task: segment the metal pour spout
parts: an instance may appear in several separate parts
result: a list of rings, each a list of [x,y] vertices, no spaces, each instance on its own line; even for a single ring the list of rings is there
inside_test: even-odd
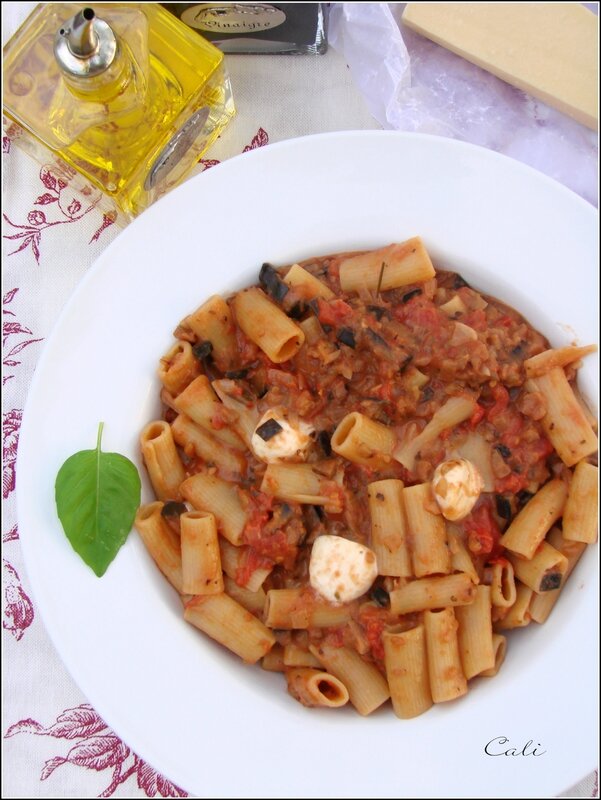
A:
[[[91,8],[85,8],[73,17],[70,26],[68,30],[63,29],[64,33],[70,51],[75,55],[81,57],[88,57],[95,53],[98,47],[98,37],[95,32],[94,27],[95,11]]]
[[[93,8],[86,7],[64,23],[56,35],[54,45],[55,57],[60,68],[66,76],[76,78],[86,78],[101,74],[112,64],[116,56],[118,48],[116,36],[108,23],[97,17]]]

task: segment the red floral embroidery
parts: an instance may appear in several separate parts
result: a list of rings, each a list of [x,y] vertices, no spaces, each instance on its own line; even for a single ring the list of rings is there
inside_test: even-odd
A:
[[[3,534],[2,539],[2,543],[6,543],[10,541],[15,541],[19,539],[19,537],[17,525],[14,525],[7,533]]]
[[[269,142],[269,135],[261,126],[251,141],[251,143],[245,146],[242,151],[244,153],[246,152],[268,144]],[[221,160],[213,159],[204,159],[200,158],[198,163],[202,164],[204,168],[203,172],[210,168],[219,164]]]
[[[100,236],[104,230],[112,225],[116,221],[117,217],[117,211],[111,211],[103,214],[103,220],[101,225],[95,232],[90,240],[89,244],[98,240]]]
[[[7,136],[3,136],[2,139],[2,152],[5,153],[9,153],[11,148],[11,139]]]
[[[21,225],[12,222],[7,215],[3,214],[4,219],[16,232],[12,234],[4,234],[5,239],[19,241],[19,246],[7,255],[12,255],[30,247],[37,263],[40,263],[40,245],[43,231],[55,226],[78,221],[95,208],[101,197],[99,190],[93,197],[87,199],[84,207],[69,189],[69,183],[55,173],[55,168],[50,165],[44,165],[40,171],[39,178],[45,190],[34,200],[34,205],[43,206],[53,206],[60,215],[58,219],[49,220],[45,212],[37,209],[31,210],[27,216],[27,224]],[[102,232],[114,222],[117,217],[112,218],[110,213],[104,215],[102,224],[90,241],[96,241]],[[62,173],[65,177],[75,175],[74,171],[67,168]]]
[[[2,624],[4,629],[8,631],[19,641],[27,628],[31,625],[34,619],[34,610],[32,602],[23,589],[18,573],[7,560],[3,559],[3,583],[4,597],[3,620]]]
[[[261,127],[257,132],[253,138],[250,144],[245,146],[242,152],[246,152],[267,145],[269,142],[269,137],[266,131]]]
[[[19,289],[15,288],[5,294],[3,298],[3,338],[2,345],[4,350],[10,337],[23,334],[28,335],[33,335],[31,330],[16,320],[16,315],[6,307],[13,301]],[[15,345],[6,353],[3,352],[3,363],[4,367],[12,367],[19,366],[21,362],[15,359],[15,357],[26,347],[43,339],[30,338],[20,342]],[[3,379],[3,384],[15,376],[11,374],[4,374]],[[5,317],[14,317],[13,321]]]
[[[40,780],[47,780],[57,768],[67,763],[99,772],[112,768],[111,781],[99,797],[110,797],[119,786],[135,774],[138,787],[144,791],[147,797],[187,797],[188,793],[166,779],[131,751],[124,742],[109,729],[101,718],[89,704],[83,704],[75,708],[68,709],[58,716],[54,724],[46,728],[33,719],[22,720],[11,726],[5,734],[5,739],[21,732],[69,740],[80,739],[68,751],[66,756],[58,756],[46,761],[40,775]]]
[[[22,419],[22,409],[12,409],[3,413],[2,437],[3,463],[2,481],[3,497],[5,500],[15,490],[15,470],[19,432]]]

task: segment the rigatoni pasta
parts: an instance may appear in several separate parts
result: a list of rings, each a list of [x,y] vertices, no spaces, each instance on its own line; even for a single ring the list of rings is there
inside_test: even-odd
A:
[[[574,376],[581,361],[595,346],[554,348],[514,310],[470,287],[457,273],[435,270],[422,239],[416,238],[374,250],[313,258],[279,269],[266,262],[259,271],[259,284],[227,296],[213,295],[182,319],[175,331],[176,342],[159,361],[163,414],[141,432],[141,451],[157,501],[141,507],[134,523],[155,562],[182,598],[185,620],[244,660],[283,674],[290,695],[307,707],[336,708],[349,702],[361,716],[371,714],[390,700],[395,715],[405,721],[465,694],[473,681],[497,674],[513,645],[511,629],[546,621],[578,559],[597,535],[596,423],[582,401]]]

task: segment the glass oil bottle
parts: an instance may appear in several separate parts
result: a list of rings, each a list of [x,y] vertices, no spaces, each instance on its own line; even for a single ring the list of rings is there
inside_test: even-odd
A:
[[[55,165],[66,164],[66,174],[73,186],[74,169],[79,175],[74,187],[89,195],[93,186],[103,191],[128,218],[132,218],[186,177],[234,114],[234,105],[222,53],[156,3],[106,3],[89,7],[75,3],[41,3],[37,7],[4,48],[4,114],[8,135],[44,165],[53,156]]]

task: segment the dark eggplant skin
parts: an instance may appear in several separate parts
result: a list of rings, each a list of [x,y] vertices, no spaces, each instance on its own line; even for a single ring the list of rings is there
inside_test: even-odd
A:
[[[259,275],[259,282],[268,295],[277,302],[281,303],[288,292],[290,288],[284,282],[275,268],[270,263],[264,263],[261,268]]]
[[[284,428],[273,418],[268,420],[264,423],[255,429],[255,433],[266,442],[279,433]]]

